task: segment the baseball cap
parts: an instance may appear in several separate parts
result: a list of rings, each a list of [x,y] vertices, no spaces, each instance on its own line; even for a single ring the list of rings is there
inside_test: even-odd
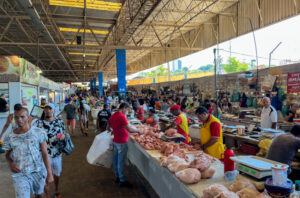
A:
[[[170,109],[170,111],[177,109],[180,110],[180,106],[178,105],[173,105]]]
[[[46,105],[44,108],[44,109],[49,108],[49,109],[53,109],[53,107],[49,105]]]

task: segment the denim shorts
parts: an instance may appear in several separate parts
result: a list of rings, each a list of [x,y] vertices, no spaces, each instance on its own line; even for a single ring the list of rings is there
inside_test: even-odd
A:
[[[54,175],[59,177],[62,171],[62,155],[60,155],[54,158],[49,157],[50,159],[51,166],[52,168],[52,172]]]
[[[39,195],[43,194],[46,180],[47,173],[44,169],[38,172],[28,173],[20,173],[14,174],[12,175],[15,191],[16,198],[30,198],[30,194]]]

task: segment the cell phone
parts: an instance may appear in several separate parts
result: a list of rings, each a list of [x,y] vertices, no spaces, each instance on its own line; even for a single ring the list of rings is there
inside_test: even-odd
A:
[[[41,118],[44,110],[43,108],[37,105],[34,105],[31,111],[30,116],[35,117],[35,116],[39,118]]]

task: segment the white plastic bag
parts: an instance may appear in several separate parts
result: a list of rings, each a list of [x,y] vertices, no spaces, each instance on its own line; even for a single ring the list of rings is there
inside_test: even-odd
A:
[[[106,168],[110,168],[112,164],[113,160],[113,149],[112,138],[111,134],[107,131],[105,131],[100,134],[96,136],[95,137],[92,146],[91,146],[87,155],[87,162],[93,165],[101,166]]]

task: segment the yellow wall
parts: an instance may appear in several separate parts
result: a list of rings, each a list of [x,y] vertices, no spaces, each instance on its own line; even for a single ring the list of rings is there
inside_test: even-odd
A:
[[[153,78],[145,78],[143,79],[138,79],[128,80],[127,83],[128,86],[143,84],[152,84],[153,82]],[[209,76],[215,74],[212,72],[202,72],[200,73],[195,73],[189,74],[187,75],[187,79],[196,78],[204,77],[205,76]],[[171,75],[170,81],[176,81],[185,79],[185,75],[173,75],[172,77]],[[161,76],[163,77],[159,77],[155,78],[155,83],[167,82],[168,80],[168,76]]]

